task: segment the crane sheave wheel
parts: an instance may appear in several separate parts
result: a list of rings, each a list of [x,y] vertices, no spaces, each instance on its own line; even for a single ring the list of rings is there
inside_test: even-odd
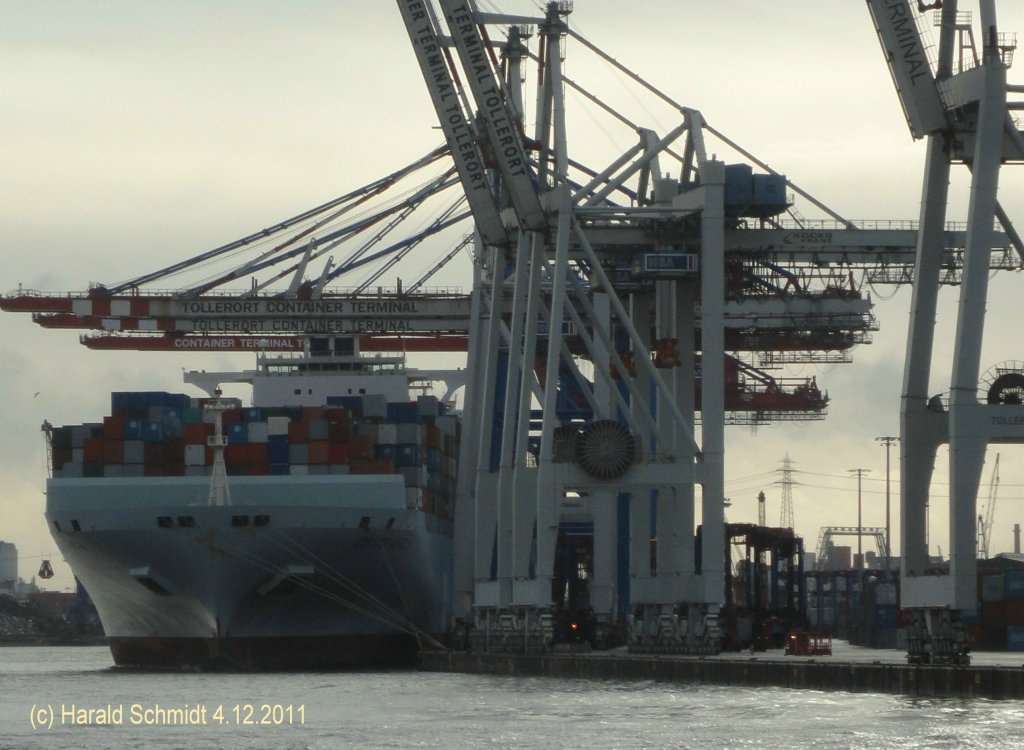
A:
[[[1005,372],[997,377],[992,383],[988,390],[987,397],[987,404],[1014,404],[1018,405],[1024,403],[1024,373],[1016,372]]]
[[[636,456],[636,443],[634,437],[625,426],[611,420],[599,420],[588,424],[582,428],[576,440],[576,458],[579,465],[586,473],[598,479],[609,480],[622,476],[633,462]]]

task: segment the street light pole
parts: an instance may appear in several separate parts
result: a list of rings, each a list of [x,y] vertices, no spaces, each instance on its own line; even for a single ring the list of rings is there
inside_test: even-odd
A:
[[[858,497],[857,506],[858,510],[857,529],[857,544],[859,563],[858,570],[863,570],[864,566],[862,547],[862,501],[861,484],[863,475],[871,470],[860,468],[847,470],[856,474],[858,485]]]
[[[899,437],[889,436],[876,437],[876,441],[881,442],[886,447],[886,535],[885,540],[886,568],[887,572],[891,570],[891,532],[890,509],[891,505],[890,482],[890,450],[893,443],[899,440]]]

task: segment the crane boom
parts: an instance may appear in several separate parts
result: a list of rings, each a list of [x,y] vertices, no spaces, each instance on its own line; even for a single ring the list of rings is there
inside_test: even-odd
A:
[[[539,197],[537,182],[519,135],[516,118],[509,108],[507,99],[493,69],[472,9],[469,4],[460,0],[441,0],[441,5],[473,97],[486,130],[490,145],[505,187],[522,227],[527,230],[542,231],[547,228],[547,218]]]
[[[944,130],[948,123],[937,85],[925,52],[925,48],[918,30],[914,13],[909,0],[866,0],[909,127],[915,139]]]
[[[501,246],[509,245],[509,236],[502,222],[471,127],[462,108],[431,14],[426,10],[426,3],[419,0],[398,0],[398,4],[430,96],[481,236],[486,244]]]

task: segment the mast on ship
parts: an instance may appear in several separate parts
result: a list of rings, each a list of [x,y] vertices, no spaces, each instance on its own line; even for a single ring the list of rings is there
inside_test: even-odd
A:
[[[227,439],[223,432],[223,412],[232,407],[221,398],[221,391],[218,387],[215,392],[215,398],[205,405],[205,409],[213,412],[215,416],[215,433],[207,438],[207,444],[213,451],[213,458],[208,502],[209,506],[230,506],[230,496],[227,480],[226,464],[224,457],[224,450],[227,444]]]

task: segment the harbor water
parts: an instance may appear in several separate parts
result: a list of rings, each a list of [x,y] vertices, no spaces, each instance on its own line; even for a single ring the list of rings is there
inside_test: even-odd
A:
[[[1024,748],[1024,704],[1016,701],[918,699],[900,696],[767,688],[743,688],[602,680],[560,680],[536,677],[506,677],[402,671],[392,672],[254,674],[141,673],[114,670],[108,649],[101,647],[60,648],[0,647],[0,750],[43,748],[293,748],[298,749],[343,748],[717,748],[916,749],[983,750]]]

